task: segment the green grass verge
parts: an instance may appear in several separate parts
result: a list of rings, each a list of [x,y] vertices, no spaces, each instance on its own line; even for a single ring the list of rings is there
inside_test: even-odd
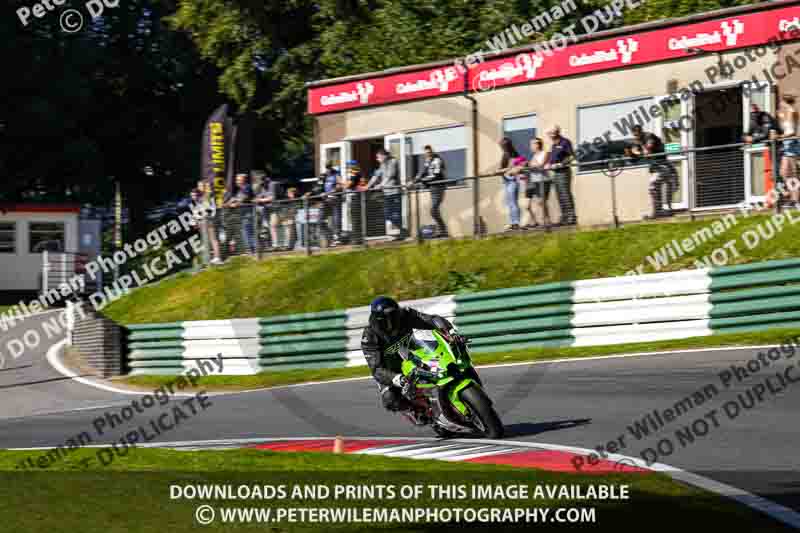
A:
[[[205,530],[220,531],[255,530],[275,532],[292,531],[427,531],[449,529],[488,531],[490,526],[474,527],[463,525],[347,523],[343,524],[219,524],[201,527],[194,520],[195,509],[203,504],[219,507],[242,507],[277,508],[281,507],[390,508],[403,507],[519,508],[596,507],[596,523],[579,525],[598,531],[639,531],[656,516],[660,526],[685,527],[711,521],[723,531],[783,531],[780,525],[765,516],[723,498],[675,482],[662,474],[630,474],[590,475],[523,470],[510,467],[431,461],[419,461],[366,456],[301,453],[278,453],[255,450],[193,452],[134,448],[104,467],[97,463],[96,449],[77,449],[45,471],[7,472],[27,457],[39,457],[43,452],[0,452],[0,475],[5,478],[0,487],[0,514],[4,519],[3,530],[31,532],[74,531],[90,533],[167,531],[171,533]],[[335,485],[347,484],[364,486],[391,485],[398,491],[401,485],[438,485],[464,485],[468,493],[460,500],[440,498],[304,499],[292,496],[293,487],[326,486],[333,492]],[[532,494],[536,485],[581,485],[628,485],[629,500],[488,499],[469,495],[472,485],[525,485]],[[214,500],[171,498],[171,486],[201,484],[268,486],[284,485],[288,499]],[[563,531],[566,524],[496,524],[490,527],[516,531],[545,530]],[[92,461],[89,467],[82,466],[85,459]]]
[[[579,358],[605,355],[680,349],[777,344],[800,335],[800,328],[779,328],[766,331],[716,335],[664,341],[588,347],[556,348],[536,348],[506,352],[476,354],[472,357],[477,365],[534,361],[542,361],[565,358]],[[209,376],[197,379],[197,388],[208,390],[240,390],[355,377],[368,376],[369,372],[366,366],[334,369],[308,369],[274,372],[262,372],[256,375],[236,376]],[[134,376],[115,380],[130,385],[153,389],[165,384],[174,382],[175,376]]]
[[[194,275],[182,274],[154,286],[141,289],[107,307],[105,311],[109,317],[123,324],[258,317],[346,308],[365,305],[377,294],[390,294],[401,300],[559,281],[622,275],[642,263],[646,265],[645,273],[654,271],[645,258],[674,239],[679,241],[710,225],[710,220],[678,223],[637,224],[616,229],[500,236],[477,240],[449,241],[303,257],[288,257],[257,261],[247,258],[234,258],[224,266]],[[753,231],[769,217],[763,215],[741,216],[735,225],[669,265],[663,270],[678,270],[693,266],[696,259],[701,259],[733,239],[741,257],[732,258],[732,264],[800,256],[800,226],[788,225],[774,236],[749,251],[740,236],[746,231]]]

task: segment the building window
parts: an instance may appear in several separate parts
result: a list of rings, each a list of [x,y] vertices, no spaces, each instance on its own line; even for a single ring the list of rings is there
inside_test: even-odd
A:
[[[537,119],[535,113],[522,116],[503,119],[503,136],[509,138],[517,151],[528,160],[532,155],[530,147],[530,141],[537,136]]]
[[[29,231],[30,253],[40,253],[44,251],[55,252],[64,252],[65,228],[64,222],[31,222],[29,226]]]
[[[648,113],[653,103],[653,98],[647,97],[637,99],[598,105],[578,106],[577,114],[578,137],[575,148],[580,166],[579,171],[595,171],[608,167],[606,160],[625,157],[625,149],[633,138],[632,126],[641,123],[645,131],[652,131],[656,124],[655,117]],[[642,164],[638,162],[627,161],[627,165]],[[622,161],[614,163],[618,166]]]
[[[13,222],[2,222],[0,225],[0,253],[10,253],[12,254],[16,252],[16,224]]]
[[[429,144],[435,153],[438,153],[445,163],[445,170],[447,179],[461,179],[466,177],[466,156],[467,152],[466,135],[466,128],[462,126],[451,127],[407,133],[407,138],[409,142],[410,154],[408,165],[408,172],[411,177],[416,176],[422,166],[424,158],[424,147]]]

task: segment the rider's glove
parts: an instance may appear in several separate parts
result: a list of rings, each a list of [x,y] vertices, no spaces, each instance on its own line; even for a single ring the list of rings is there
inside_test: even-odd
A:
[[[394,379],[393,377],[392,384],[401,389],[401,395],[407,399],[412,400],[416,397],[416,391],[413,383],[401,374],[397,374]]]

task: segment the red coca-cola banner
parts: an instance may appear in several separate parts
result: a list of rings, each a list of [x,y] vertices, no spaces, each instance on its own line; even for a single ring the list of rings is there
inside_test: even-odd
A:
[[[572,45],[539,53],[528,52],[482,62],[467,72],[470,91],[484,91],[499,87],[540,80],[613,69],[685,57],[693,53],[720,51],[762,45],[771,40],[786,40],[792,30],[800,31],[800,6],[793,6],[646,32],[628,36]],[[463,76],[455,66],[449,66],[313,88],[309,92],[309,113],[316,114],[451,94],[463,91]],[[754,50],[754,58],[763,55],[767,50]]]

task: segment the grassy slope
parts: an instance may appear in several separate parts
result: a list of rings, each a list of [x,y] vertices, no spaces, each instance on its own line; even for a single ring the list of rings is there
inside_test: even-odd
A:
[[[304,257],[287,257],[258,262],[243,258],[234,259],[224,266],[192,276],[182,275],[153,287],[144,288],[106,308],[107,314],[122,324],[270,316],[290,313],[318,311],[365,305],[377,294],[390,294],[399,299],[412,299],[465,291],[476,291],[549,282],[621,275],[643,262],[647,265],[645,273],[654,271],[644,258],[674,239],[681,240],[711,223],[705,221],[632,225],[617,229],[491,237],[483,240],[452,241]],[[736,247],[743,254],[729,264],[800,256],[800,225],[789,225],[772,239],[748,251],[739,235],[768,220],[766,215],[745,217],[740,215],[736,226],[668,266],[667,271],[686,268],[732,239],[737,239]]]
[[[676,340],[618,345],[575,348],[536,348],[515,351],[473,355],[476,364],[510,363],[526,361],[540,361],[563,358],[577,358],[615,354],[644,352],[660,350],[731,346],[777,344],[796,338],[800,335],[800,329],[776,329],[764,332],[754,332],[719,335]],[[240,390],[346,378],[369,376],[369,370],[363,366],[337,369],[309,369],[274,372],[262,372],[256,375],[240,376],[212,376],[201,378],[197,381],[197,388],[204,390]],[[175,381],[175,376],[138,376],[119,379],[126,384],[151,390]]]
[[[755,512],[705,492],[679,484],[660,474],[614,474],[601,476],[519,470],[509,467],[349,455],[274,453],[256,450],[238,450],[193,452],[137,448],[103,468],[96,463],[96,450],[84,449],[73,452],[44,473],[32,471],[20,473],[7,472],[27,456],[38,457],[42,452],[0,452],[0,475],[6,479],[0,485],[0,514],[8,531],[80,531],[86,533],[180,531],[196,531],[199,527],[193,519],[194,511],[202,502],[217,507],[422,507],[597,507],[597,521],[593,529],[603,531],[638,531],[656,515],[660,524],[679,528],[712,521],[719,529],[733,531],[785,531],[780,525]],[[491,485],[526,484],[532,492],[534,485],[593,484],[630,485],[630,500],[558,500],[536,499],[514,500],[453,500],[424,498],[417,500],[223,500],[202,501],[170,498],[170,484],[184,485],[204,483],[227,485],[293,485],[343,484],[374,485],[386,484]],[[265,531],[371,531],[378,529],[401,531],[444,530],[444,526],[415,527],[407,524],[277,525],[256,524],[220,526],[218,522],[203,529],[214,531],[254,530]],[[564,530],[565,524],[556,524],[551,528],[541,524],[523,524],[515,528],[503,523],[503,530]],[[84,469],[79,460],[91,457],[93,466]],[[473,530],[468,526],[458,526],[460,530]]]

